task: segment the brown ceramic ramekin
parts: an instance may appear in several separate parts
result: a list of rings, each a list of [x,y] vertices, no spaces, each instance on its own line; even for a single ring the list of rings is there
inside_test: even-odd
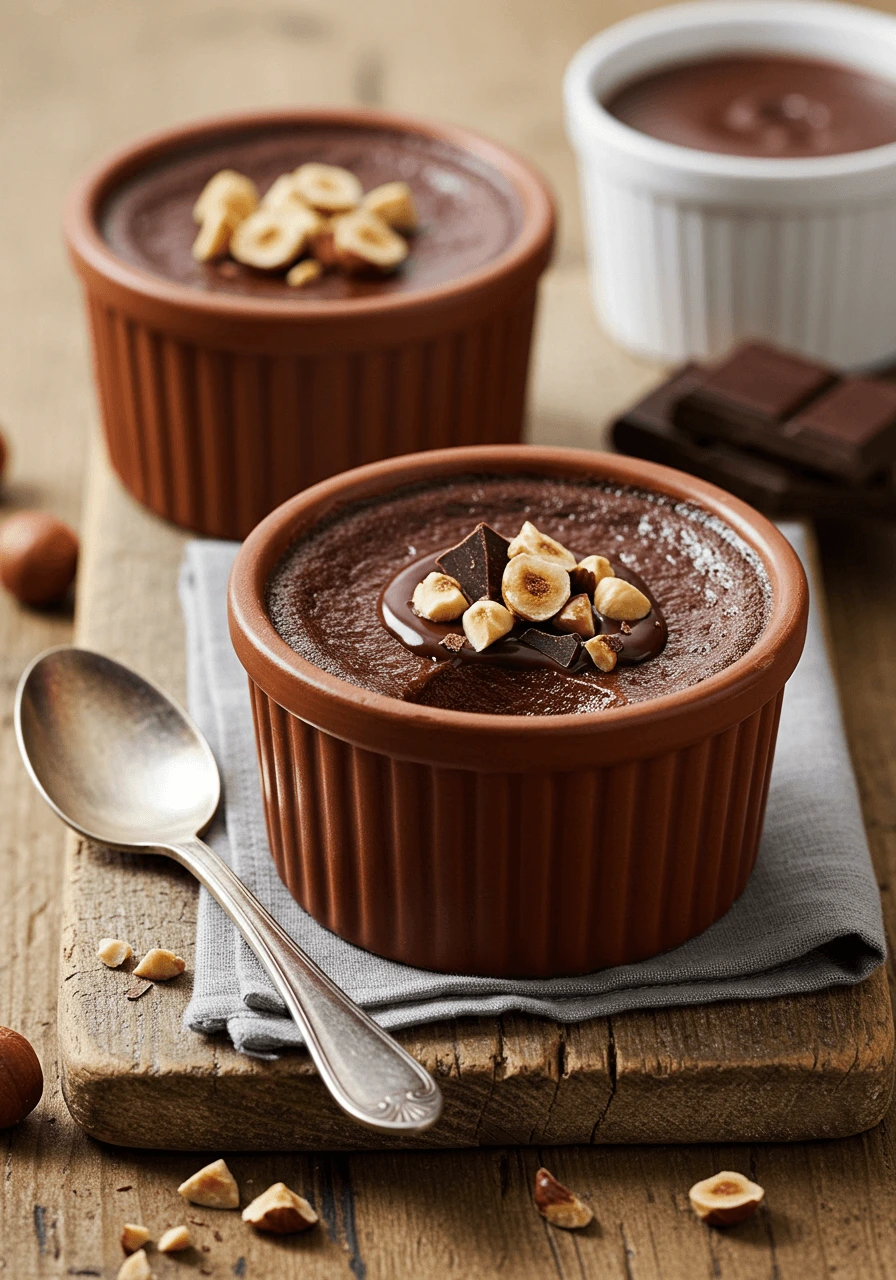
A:
[[[244,537],[270,510],[304,487],[351,467],[414,450],[520,439],[537,283],[551,255],[554,221],[552,199],[543,181],[521,158],[467,130],[369,110],[312,109],[224,117],[155,135],[112,156],[86,175],[70,196],[64,221],[68,251],[85,290],[100,405],[111,462],[131,494],[156,513],[185,527],[219,537]],[[391,131],[458,149],[498,179],[519,201],[519,231],[508,247],[490,261],[441,285],[346,300],[247,297],[191,287],[134,265],[111,250],[100,229],[105,204],[128,180],[173,156],[194,153],[205,145],[291,126]]]
[[[494,975],[560,976],[638,960],[680,944],[721,917],[743,890],[757,855],[784,686],[803,650],[808,608],[807,583],[797,555],[769,521],[724,491],[682,473],[627,457],[563,449],[487,446],[434,452],[373,464],[316,485],[275,510],[248,538],[234,563],[229,600],[231,637],[250,681],[270,843],[280,875],[297,901],[325,926],[358,945],[400,961],[445,971]],[[292,540],[336,507],[401,485],[454,474],[511,472],[605,479],[685,499],[720,517],[760,556],[773,590],[770,620],[751,651],[721,672],[677,693],[595,714],[532,717],[474,714],[415,705],[361,690],[303,661],[279,636],[265,612],[265,587],[272,569]]]

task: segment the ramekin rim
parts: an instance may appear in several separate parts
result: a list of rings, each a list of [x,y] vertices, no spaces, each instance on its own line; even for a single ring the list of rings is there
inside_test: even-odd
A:
[[[94,271],[118,285],[159,302],[227,320],[248,319],[255,321],[362,319],[367,315],[392,315],[451,301],[489,288],[550,249],[556,222],[556,202],[548,183],[534,165],[511,148],[463,126],[434,121],[408,113],[358,107],[310,106],[254,110],[204,117],[146,135],[106,155],[83,174],[70,190],[65,203],[63,227],[68,249]],[[478,268],[437,285],[376,297],[313,301],[298,297],[258,298],[226,293],[207,293],[128,262],[111,248],[100,232],[96,214],[120,171],[137,159],[207,134],[292,122],[355,123],[362,127],[383,127],[441,139],[484,160],[511,185],[521,205],[522,225],[518,235],[502,252]]]
[[[228,603],[231,637],[245,642],[266,670],[296,681],[296,689],[311,689],[347,711],[361,707],[370,718],[392,724],[402,722],[410,729],[474,730],[507,738],[533,735],[547,738],[593,730],[608,731],[679,718],[701,703],[707,707],[747,689],[766,673],[808,612],[808,586],[803,566],[789,542],[767,517],[723,489],[679,470],[614,453],[553,446],[514,444],[465,446],[413,453],[365,464],[310,486],[267,515],[247,537],[236,556],[229,580]],[[296,653],[277,632],[267,613],[263,593],[276,561],[293,539],[296,514],[309,505],[328,502],[319,514],[342,505],[337,494],[346,484],[373,481],[409,466],[420,473],[458,474],[518,460],[520,474],[532,473],[527,458],[536,469],[542,464],[569,465],[572,475],[586,458],[632,474],[619,482],[673,496],[709,511],[723,520],[761,558],[772,586],[772,607],[766,625],[749,651],[714,675],[678,691],[599,712],[524,717],[433,708],[373,692],[325,672]],[[789,570],[794,576],[793,600],[781,599],[780,582]],[[252,680],[270,694],[257,670],[251,671],[237,645],[238,657]],[[253,582],[252,560],[259,557],[259,578]],[[263,549],[274,542],[277,552],[265,559]],[[397,484],[413,483],[413,478],[405,475]],[[350,502],[363,496],[356,492],[344,500]],[[250,600],[248,615],[242,600],[246,595]],[[595,471],[594,478],[608,478],[607,474]],[[285,708],[302,718],[295,707]]]
[[[590,38],[570,59],[564,75],[564,92],[570,134],[575,134],[584,127],[613,149],[654,165],[657,169],[706,179],[745,180],[772,187],[797,180],[818,181],[896,170],[896,142],[862,150],[817,157],[750,157],[705,151],[651,137],[613,117],[591,91],[589,81],[600,61],[608,61],[633,40],[648,34],[681,29],[681,18],[693,17],[695,29],[701,17],[715,24],[754,17],[758,20],[776,22],[814,12],[837,18],[856,29],[876,27],[889,30],[896,42],[896,15],[832,0],[724,0],[684,0],[623,19]]]

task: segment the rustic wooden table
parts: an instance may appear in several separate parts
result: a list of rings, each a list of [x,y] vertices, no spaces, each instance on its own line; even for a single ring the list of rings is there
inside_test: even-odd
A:
[[[59,207],[66,187],[85,164],[135,135],[192,116],[259,105],[312,101],[355,101],[406,108],[480,127],[532,156],[555,183],[563,218],[553,297],[582,269],[575,174],[561,125],[560,76],[570,54],[593,30],[641,6],[636,0],[569,0],[553,7],[527,0],[454,0],[452,5],[271,0],[129,0],[28,0],[0,11],[0,421],[15,451],[2,509],[38,504],[78,521],[85,442],[95,412],[79,298],[59,247]],[[314,1195],[328,1230],[277,1242],[250,1236],[231,1216],[191,1211],[198,1249],[182,1261],[157,1259],[158,1276],[173,1275],[185,1265],[210,1276],[395,1277],[711,1277],[896,1276],[896,1141],[888,1120],[861,1138],[788,1147],[498,1149],[437,1153],[234,1156],[232,1167],[248,1189],[281,1179]],[[34,653],[71,635],[69,615],[27,613],[0,599],[2,730],[0,737],[0,1023],[20,1028],[36,1046],[48,1076],[44,1101],[20,1128],[1,1134],[0,1272],[11,1277],[114,1276],[121,1254],[116,1240],[123,1219],[161,1226],[177,1219],[171,1188],[196,1165],[196,1157],[108,1148],[88,1139],[70,1119],[57,1086],[55,1040],[62,832],[23,778],[11,727],[12,696],[21,668]],[[896,920],[889,883],[896,868],[896,528],[836,525],[819,530],[844,707],[889,928]],[[544,342],[536,356],[534,438],[545,432],[576,446],[599,444],[601,424],[631,386],[631,365],[596,343],[588,325],[548,361]],[[730,1235],[708,1232],[686,1207],[688,1185],[719,1167],[738,1167],[767,1187],[768,1211]],[[531,1175],[542,1160],[574,1187],[591,1192],[597,1223],[577,1237],[548,1229],[530,1207]]]

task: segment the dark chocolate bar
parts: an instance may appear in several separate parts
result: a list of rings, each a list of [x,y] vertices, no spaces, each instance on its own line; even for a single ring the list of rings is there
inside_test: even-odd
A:
[[[715,439],[727,441],[856,484],[864,483],[896,461],[896,388],[883,382],[856,378],[841,378],[828,366],[757,343],[740,346],[721,365],[705,370],[693,388],[680,398],[671,416],[675,426],[702,444]]]
[[[718,485],[774,516],[801,515],[842,518],[868,514],[896,518],[896,486],[892,472],[864,485],[847,484],[721,441],[698,442],[672,425],[675,405],[702,382],[701,366],[690,364],[681,369],[613,423],[613,441],[618,451],[683,470]]]

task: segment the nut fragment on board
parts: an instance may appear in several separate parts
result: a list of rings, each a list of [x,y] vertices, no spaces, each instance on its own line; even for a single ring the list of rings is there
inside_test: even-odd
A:
[[[138,1224],[125,1223],[122,1229],[120,1239],[121,1246],[126,1254],[131,1254],[142,1248],[150,1240],[150,1232],[145,1226]]]
[[[318,1222],[318,1215],[308,1201],[288,1188],[282,1181],[271,1186],[254,1200],[242,1213],[242,1220],[260,1230],[278,1234],[290,1234],[307,1230]]]
[[[571,580],[573,589],[579,592],[584,592],[592,596],[598,584],[602,579],[615,576],[612,566],[606,557],[597,555],[591,555],[580,561],[570,572]]]
[[[497,601],[482,599],[473,603],[463,614],[462,624],[466,637],[476,652],[481,652],[505,636],[512,630],[515,620],[514,615]]]
[[[96,954],[103,964],[110,968],[117,968],[133,955],[132,949],[128,943],[120,939],[104,938],[99,941]]]
[[[304,259],[293,266],[286,275],[286,285],[295,288],[300,288],[312,282],[321,276],[323,269],[321,263],[314,259]]]
[[[548,620],[564,606],[570,595],[569,573],[559,561],[550,561],[524,552],[509,560],[502,577],[502,594],[506,607],[519,617],[532,622],[543,622]]]
[[[132,1001],[136,1000],[140,998],[152,989],[152,983],[146,980],[133,984],[125,991],[125,998]]]
[[[161,1253],[170,1253],[182,1251],[190,1247],[191,1239],[188,1228],[183,1225],[178,1225],[165,1231],[159,1239],[157,1247]]]
[[[516,537],[510,541],[507,554],[510,559],[523,554],[528,554],[561,565],[564,569],[571,570],[576,567],[576,557],[558,541],[543,533],[531,521],[525,521]]]
[[[234,1209],[239,1207],[239,1190],[236,1182],[224,1160],[220,1159],[203,1167],[178,1187],[178,1194],[192,1203],[211,1208]]]
[[[431,621],[440,622],[451,622],[460,617],[467,608],[467,600],[456,579],[446,574],[432,571],[414,589],[412,597],[412,608],[417,615]]]
[[[593,1219],[593,1210],[574,1193],[554,1178],[543,1166],[536,1172],[534,1190],[534,1201],[538,1210],[552,1225],[566,1229],[578,1229],[586,1226]]]
[[[150,1267],[145,1250],[140,1248],[125,1259],[117,1273],[117,1280],[153,1280],[153,1273]]]
[[[764,1189],[738,1172],[722,1171],[692,1186],[689,1192],[689,1199],[694,1210],[703,1221],[715,1226],[728,1226],[741,1222],[753,1215],[764,1197]]]
[[[183,973],[186,967],[185,961],[169,950],[161,948],[153,948],[147,953],[133,971],[136,977],[143,978],[153,982],[165,981],[173,978]]]
[[[412,192],[407,183],[400,181],[395,181],[378,186],[367,193],[362,199],[362,207],[382,219],[387,225],[400,232],[407,233],[411,232],[418,226],[418,216]]]
[[[608,577],[598,582],[594,594],[595,608],[606,617],[616,621],[629,622],[637,621],[649,614],[651,607],[650,600],[636,587],[620,578]]]

